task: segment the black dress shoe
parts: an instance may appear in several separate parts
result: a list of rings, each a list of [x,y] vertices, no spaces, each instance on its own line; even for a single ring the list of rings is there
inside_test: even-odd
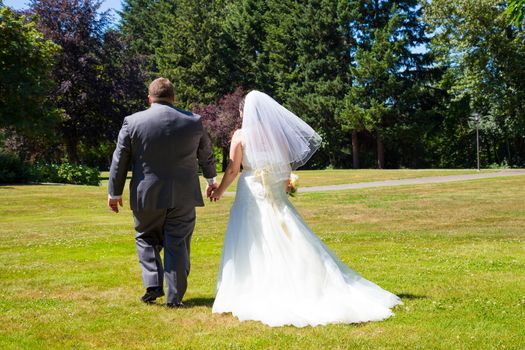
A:
[[[145,303],[150,303],[154,302],[157,298],[164,296],[164,293],[162,287],[151,287],[147,288],[146,292],[141,298],[141,300]]]
[[[181,302],[176,302],[178,303],[168,303],[166,304],[168,308],[184,308],[185,306],[186,305]]]

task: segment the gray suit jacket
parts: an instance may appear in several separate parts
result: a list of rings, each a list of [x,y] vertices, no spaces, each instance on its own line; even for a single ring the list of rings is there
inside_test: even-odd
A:
[[[109,195],[113,197],[122,195],[128,169],[131,163],[132,177],[130,185],[130,201],[131,209],[135,211],[161,209],[204,205],[198,175],[198,162],[201,166],[205,177],[212,178],[216,176],[216,171],[212,145],[198,115],[178,109],[167,103],[154,103],[149,109],[134,114],[125,118],[118,137],[118,142],[114,152],[110,171],[108,187]]]

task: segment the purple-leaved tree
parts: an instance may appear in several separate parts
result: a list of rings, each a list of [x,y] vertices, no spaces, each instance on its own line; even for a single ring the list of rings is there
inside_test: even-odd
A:
[[[234,92],[225,95],[215,104],[210,104],[202,106],[198,106],[193,109],[194,112],[202,116],[204,125],[208,131],[215,146],[221,148],[222,158],[222,171],[226,169],[229,157],[229,147],[232,136],[236,129],[240,128],[242,122],[239,111],[239,104],[242,98],[246,95],[246,91],[242,87],[238,87]]]
[[[38,27],[45,37],[59,45],[61,49],[56,56],[56,65],[51,77],[58,86],[50,98],[64,112],[58,130],[66,149],[69,162],[86,162],[101,166],[108,165],[107,159],[113,148],[113,144],[124,117],[145,107],[146,85],[146,76],[141,72],[144,58],[131,50],[125,36],[114,29],[109,28],[110,16],[108,12],[100,12],[101,0],[31,0],[29,14],[36,14]]]
[[[65,144],[69,162],[79,162],[78,151],[79,145],[82,141],[89,143],[99,139],[105,123],[102,110],[107,101],[105,94],[99,92],[106,90],[102,87],[103,81],[100,76],[101,56],[103,41],[103,35],[109,22],[109,13],[97,13],[101,5],[101,0],[31,0],[30,5],[30,13],[36,15],[39,30],[44,34],[45,38],[51,40],[62,48],[56,57],[56,64],[52,76],[58,87],[51,98],[55,100],[56,106],[63,110],[63,117],[59,127],[60,134]]]

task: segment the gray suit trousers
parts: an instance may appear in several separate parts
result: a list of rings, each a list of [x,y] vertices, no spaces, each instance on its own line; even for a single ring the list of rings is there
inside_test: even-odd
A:
[[[190,270],[190,243],[195,224],[195,207],[189,208],[177,208],[137,211],[133,212],[136,234],[136,244],[139,260],[142,270],[142,276],[145,287],[163,287],[163,281],[166,280],[166,303],[176,303],[181,301],[187,289],[187,280]],[[164,248],[164,265],[159,254]]]

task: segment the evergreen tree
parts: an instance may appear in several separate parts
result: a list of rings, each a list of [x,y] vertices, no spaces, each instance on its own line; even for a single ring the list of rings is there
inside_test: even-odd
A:
[[[509,15],[511,22],[515,25],[519,27],[522,26],[522,25],[525,20],[525,0],[511,0],[507,9],[505,12]]]
[[[170,79],[174,85],[178,102],[183,106],[188,108],[194,103],[211,103],[227,93],[234,90],[239,79],[233,60],[235,54],[232,50],[232,40],[222,28],[228,1],[184,0],[177,0],[177,12],[171,16],[163,27],[162,39],[156,52],[156,60],[160,74]]]
[[[144,62],[139,68],[150,78],[158,73],[158,69],[156,65],[155,53],[157,49],[161,44],[164,27],[175,14],[177,10],[177,0],[123,0],[122,9],[119,13],[121,18],[119,29],[124,36],[124,40],[129,44],[129,49]]]
[[[291,41],[295,46],[295,62],[283,62],[285,66],[279,69],[290,71],[284,77],[286,81],[278,80],[278,87],[286,98],[287,105],[320,133],[324,139],[322,150],[316,159],[322,162],[318,165],[346,166],[346,158],[350,152],[346,147],[346,139],[336,118],[337,112],[341,107],[342,101],[350,85],[351,79],[349,74],[350,56],[350,49],[353,42],[353,38],[347,29],[349,20],[349,8],[346,1],[315,0],[304,1],[293,16],[294,21]],[[322,155],[326,157],[324,161],[320,159]]]
[[[399,59],[397,55],[398,47],[398,42],[391,42],[390,39],[399,23],[399,18],[394,16],[389,21],[385,27],[376,29],[371,46],[369,50],[358,48],[356,55],[356,67],[352,69],[354,77],[354,84],[345,99],[345,107],[342,113],[345,127],[351,130],[367,130],[376,133],[377,149],[377,164],[380,169],[384,168],[384,129],[395,112],[394,107],[396,94],[399,84],[397,73]]]
[[[235,1],[229,4],[222,27],[226,34],[231,40],[232,47],[230,51],[233,55],[231,58],[232,66],[236,73],[237,80],[234,85],[249,88],[255,88],[268,91],[269,85],[267,70],[267,59],[268,55],[263,46],[266,38],[267,22],[270,7],[267,0],[242,0],[240,1]]]
[[[352,132],[353,157],[354,168],[359,167],[359,135],[361,131],[368,131],[375,135],[376,143],[377,167],[385,168],[385,138],[396,139],[395,131],[406,127],[408,123],[414,125],[413,121],[417,110],[418,95],[427,92],[422,88],[431,78],[431,59],[427,53],[414,52],[414,48],[425,44],[428,40],[425,35],[425,25],[420,20],[421,8],[416,1],[380,1],[358,0],[351,3],[350,30],[357,43],[353,49],[351,73],[354,78],[353,85],[346,96],[344,106],[340,110],[339,118],[345,130]]]

